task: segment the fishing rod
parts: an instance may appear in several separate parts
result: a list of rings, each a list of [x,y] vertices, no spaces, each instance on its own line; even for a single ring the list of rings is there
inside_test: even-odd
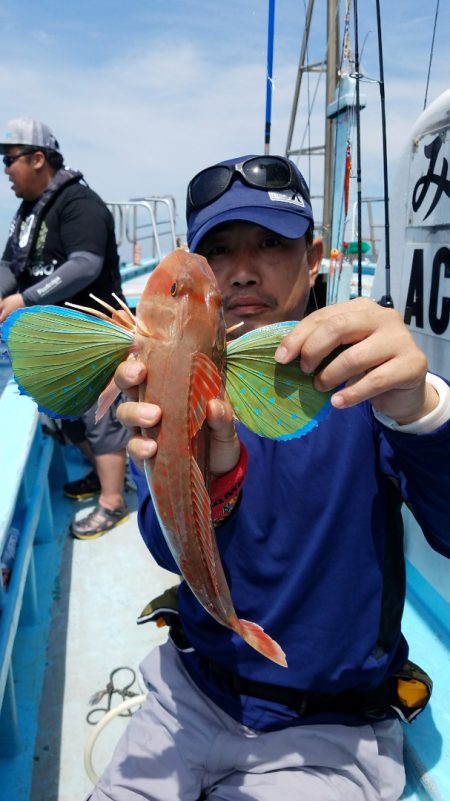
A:
[[[382,147],[383,169],[384,193],[385,246],[385,295],[379,300],[380,305],[393,308],[394,304],[391,296],[390,269],[390,232],[389,209],[388,173],[387,152],[386,129],[385,99],[384,82],[383,52],[381,26],[380,4],[379,0],[376,0],[377,29],[378,39],[379,65],[379,79],[382,131]]]
[[[271,125],[271,117],[272,95],[273,82],[272,78],[273,72],[273,58],[274,36],[275,1],[276,0],[269,0],[268,34],[267,57],[266,99],[265,137],[265,146],[264,151],[267,156],[270,151]]]
[[[437,0],[436,5],[434,22],[432,40],[431,44],[429,61],[425,93],[423,109],[425,110],[427,103],[428,91],[430,79],[432,60],[433,60],[434,46],[438,15],[439,11],[439,0]]]
[[[362,296],[362,235],[361,231],[362,211],[361,163],[361,131],[360,108],[360,79],[358,29],[358,7],[357,0],[354,0],[354,34],[355,42],[354,46],[355,74],[356,104],[355,114],[356,114],[356,168],[357,186],[357,246],[358,268],[358,296]]]

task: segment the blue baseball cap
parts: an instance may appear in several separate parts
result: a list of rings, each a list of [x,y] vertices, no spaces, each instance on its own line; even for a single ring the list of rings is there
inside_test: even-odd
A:
[[[203,171],[193,178],[188,187],[187,206],[187,237],[189,249],[194,253],[203,238],[214,228],[222,223],[234,221],[243,221],[254,223],[289,239],[301,238],[314,223],[308,187],[299,169],[291,160],[279,156],[271,157],[248,155],[220,162]],[[267,158],[277,160],[290,176],[289,187],[278,189],[250,185],[242,171],[248,161],[255,158],[257,167]],[[235,166],[235,172],[230,172],[230,182],[226,189],[205,204],[196,207],[191,196],[191,188],[194,195],[194,183],[200,175],[202,187],[210,194],[215,191],[207,186],[211,170],[211,185],[214,180],[214,168],[221,166]],[[228,181],[227,171],[222,171],[222,177]],[[260,174],[265,174],[263,169]]]

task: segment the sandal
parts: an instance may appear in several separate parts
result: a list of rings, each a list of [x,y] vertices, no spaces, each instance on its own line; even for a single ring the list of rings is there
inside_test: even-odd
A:
[[[99,538],[113,528],[127,519],[129,514],[126,504],[114,510],[103,507],[101,504],[97,504],[95,508],[85,517],[78,521],[74,520],[71,525],[71,533],[74,538],[87,540]]]
[[[94,469],[89,474],[82,478],[65,484],[63,488],[64,494],[65,496],[74,500],[83,500],[99,494],[101,489],[99,478]]]

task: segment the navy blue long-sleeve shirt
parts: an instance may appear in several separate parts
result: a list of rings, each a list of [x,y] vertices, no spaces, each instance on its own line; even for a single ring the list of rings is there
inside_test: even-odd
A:
[[[208,659],[227,670],[260,682],[328,693],[375,688],[405,661],[409,649],[400,631],[405,589],[401,502],[409,503],[431,547],[450,557],[450,421],[431,434],[406,434],[389,430],[374,418],[369,402],[347,410],[332,410],[316,429],[298,440],[279,442],[263,439],[238,425],[239,436],[248,449],[248,468],[239,505],[215,533],[237,615],[260,624],[286,653],[288,669],[278,666],[249,647],[239,636],[216,622],[202,607],[183,581],[178,592],[180,620],[194,651],[182,655],[183,662],[199,688],[236,719],[253,728],[263,731],[312,721],[284,705],[255,698],[230,694],[208,663]],[[144,474],[134,471],[139,493],[139,523],[142,536],[155,559],[163,568],[179,572],[160,529],[149,495]],[[322,714],[314,720],[356,723],[355,718]]]

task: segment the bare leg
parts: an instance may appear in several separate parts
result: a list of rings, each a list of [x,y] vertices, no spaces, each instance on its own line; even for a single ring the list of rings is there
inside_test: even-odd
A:
[[[123,495],[126,466],[126,449],[111,453],[95,455],[94,460],[101,487],[101,493],[99,499],[99,503],[106,508],[111,509],[117,509],[124,504],[124,499]]]

